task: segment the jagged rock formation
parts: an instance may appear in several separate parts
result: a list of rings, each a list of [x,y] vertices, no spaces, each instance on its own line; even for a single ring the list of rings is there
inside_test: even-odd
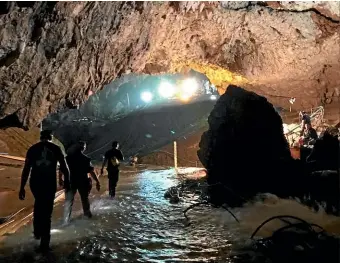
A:
[[[226,203],[232,206],[238,206],[250,199],[258,193],[264,193],[269,192],[282,197],[297,196],[303,191],[301,181],[303,181],[303,173],[297,169],[299,164],[291,158],[288,144],[283,133],[282,120],[271,104],[263,97],[230,84],[225,94],[217,102],[208,119],[209,129],[202,136],[198,153],[199,158],[208,171],[208,182],[212,187],[211,195],[213,203]]]
[[[10,115],[10,120],[26,127],[37,125],[47,114],[67,105],[72,105],[77,100],[81,103],[87,99],[90,91],[96,92],[115,78],[131,72],[153,74],[164,72],[174,72],[192,68],[207,74],[208,78],[222,89],[229,83],[239,84],[266,96],[276,104],[287,107],[289,96],[297,97],[295,108],[308,107],[338,100],[340,89],[339,69],[340,63],[339,38],[339,2],[255,2],[238,3],[224,2],[10,2],[1,2],[0,27],[0,120]]]

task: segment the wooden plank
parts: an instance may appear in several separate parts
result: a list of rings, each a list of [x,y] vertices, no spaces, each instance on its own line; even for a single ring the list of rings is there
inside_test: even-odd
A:
[[[19,214],[23,214],[22,216],[24,217],[16,219],[12,216],[7,223],[6,221],[3,225],[0,225],[0,241],[2,241],[6,238],[6,234],[12,234],[16,232],[19,229],[24,226],[28,223],[33,219],[33,212],[29,212],[28,214],[24,214],[27,212],[26,209],[20,209],[16,215],[17,216],[21,215]],[[57,204],[57,203],[65,199],[65,197],[64,190],[60,190],[56,192],[56,193],[54,201],[54,208]],[[33,208],[28,208],[31,209]]]
[[[16,156],[6,155],[1,155],[0,153],[0,157],[13,160],[22,161],[24,162],[25,160],[25,158]]]

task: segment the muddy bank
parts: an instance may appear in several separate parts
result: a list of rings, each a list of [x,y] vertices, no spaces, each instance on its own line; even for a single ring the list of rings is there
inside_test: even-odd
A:
[[[39,140],[39,135],[40,131],[39,128],[33,128],[27,131],[17,128],[7,128],[5,129],[0,129],[0,153],[7,153],[11,155],[19,156],[24,157],[28,148]]]
[[[22,201],[18,200],[18,191],[20,186],[21,174],[22,168],[0,165],[0,179],[1,183],[0,190],[0,217],[8,216],[13,213],[25,207],[33,205],[33,197],[30,191],[25,191],[27,192],[27,196],[26,200]],[[29,189],[27,186],[25,190]],[[11,164],[9,161],[9,165]]]

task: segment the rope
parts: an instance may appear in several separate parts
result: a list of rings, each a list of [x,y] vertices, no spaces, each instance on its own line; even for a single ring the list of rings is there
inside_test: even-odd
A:
[[[132,133],[135,129],[136,124],[134,124],[130,130],[129,135],[128,133],[127,139],[123,140],[122,144],[121,142],[120,145],[123,147],[126,142],[127,142],[130,137],[131,137]],[[108,145],[112,142],[112,140],[108,140],[110,141],[107,141],[104,145],[100,147],[95,150],[94,150],[89,153],[86,154],[89,155],[90,155],[102,149]],[[147,105],[145,105],[141,110],[144,110],[145,109]],[[141,114],[140,110],[139,112],[139,114]],[[127,115],[124,116],[127,117]]]
[[[162,153],[167,154],[173,156],[174,156],[174,154],[166,151],[160,150],[156,151],[153,152],[157,153]],[[180,160],[186,161],[190,163],[196,164],[196,162],[189,160],[185,158],[177,158]]]
[[[108,141],[108,142],[104,144],[104,145],[97,149],[89,153],[86,154],[89,155],[90,155],[102,149],[111,143],[111,141]]]

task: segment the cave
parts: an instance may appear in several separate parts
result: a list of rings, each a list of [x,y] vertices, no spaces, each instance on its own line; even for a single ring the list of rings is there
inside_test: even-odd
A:
[[[219,96],[218,91],[205,75],[195,71],[191,71],[185,74],[135,75],[131,74],[116,80],[104,87],[101,91],[94,93],[88,89],[89,98],[85,103],[78,107],[72,105],[45,118],[42,123],[42,128],[53,131],[54,135],[64,146],[66,151],[79,141],[87,141],[87,154],[95,160],[101,160],[104,153],[111,148],[111,142],[117,140],[127,158],[134,156],[142,157],[167,145],[174,141],[182,139],[191,134],[199,132],[206,127],[207,118]],[[194,93],[190,93],[192,88]]]
[[[140,166],[124,168],[117,200],[106,200],[106,177],[101,177],[103,188],[90,196],[97,218],[90,222],[75,217],[75,224],[66,231],[58,225],[54,225],[52,240],[56,240],[58,261],[83,261],[85,256],[94,261],[112,262],[113,258],[129,262],[170,260],[202,260],[238,262],[238,256],[232,257],[230,250],[240,238],[243,247],[248,239],[239,225],[254,228],[270,215],[291,210],[311,223],[293,221],[290,225],[302,225],[320,253],[310,254],[305,242],[291,248],[286,248],[300,238],[284,236],[288,232],[263,231],[277,234],[265,241],[278,243],[278,255],[293,255],[289,249],[299,254],[300,262],[314,262],[328,248],[334,252],[333,247],[313,238],[322,237],[326,243],[329,239],[322,235],[339,227],[331,225],[339,219],[322,212],[316,213],[302,201],[311,188],[320,188],[320,177],[310,179],[301,160],[303,154],[294,156],[293,151],[297,138],[289,139],[285,129],[300,125],[300,111],[321,114],[320,122],[312,123],[322,131],[327,126],[340,127],[340,7],[338,1],[320,2],[271,1],[171,2],[24,2],[0,2],[0,177],[0,205],[14,204],[22,212],[1,209],[0,222],[8,223],[13,233],[21,227],[16,220],[30,219],[32,197],[17,205],[17,188],[27,149],[38,140],[40,128],[52,130],[65,155],[78,140],[87,141],[86,153],[94,162],[97,174],[104,155],[114,139],[118,141],[126,158],[139,156]],[[25,262],[36,256],[20,252],[31,248],[27,233],[8,235],[1,224],[0,237],[14,241],[8,250],[0,246],[0,262]],[[164,191],[182,179],[181,168],[189,166],[202,172],[204,178],[188,185],[193,191],[188,199],[175,190],[175,203],[164,202]],[[203,204],[216,210],[200,210],[194,214],[192,226],[183,222],[182,212],[200,194],[206,197]],[[198,86],[195,98],[177,95],[174,101],[168,95],[175,83],[187,81],[192,88],[194,80]],[[326,182],[329,193],[337,191],[338,180]],[[174,140],[178,146],[178,168],[174,169]],[[297,260],[276,255],[274,263]],[[61,217],[61,205],[56,203],[57,216]],[[246,224],[234,225],[237,216]],[[263,254],[257,262],[265,262]],[[321,228],[321,232],[315,233],[315,227]],[[301,259],[308,253],[308,260]]]

